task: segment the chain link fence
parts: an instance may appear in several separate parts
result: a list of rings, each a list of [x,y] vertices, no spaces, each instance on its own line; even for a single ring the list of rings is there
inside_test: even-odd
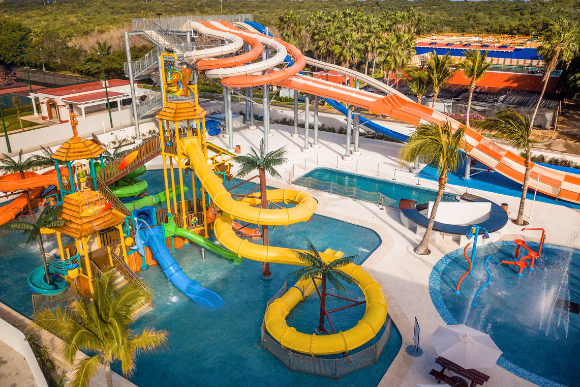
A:
[[[261,346],[267,350],[286,365],[290,371],[295,371],[312,374],[337,379],[368,366],[375,364],[389,339],[391,335],[391,319],[389,315],[385,322],[383,332],[376,343],[361,351],[349,354],[345,357],[337,358],[325,358],[306,355],[294,352],[283,347],[267,333],[264,322],[261,327]],[[287,283],[285,283],[275,296],[270,299],[268,305],[276,299],[282,296],[287,291]]]

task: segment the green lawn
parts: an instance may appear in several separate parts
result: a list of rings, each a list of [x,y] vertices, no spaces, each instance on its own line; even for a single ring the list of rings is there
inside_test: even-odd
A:
[[[12,131],[21,129],[20,123],[17,115],[13,114],[15,115],[4,116],[4,120],[6,125],[6,128],[9,132]],[[38,125],[37,123],[31,122],[26,120],[22,120],[22,128],[27,128]],[[20,116],[23,117],[31,114],[27,114]],[[0,127],[0,129],[3,133],[3,128]]]

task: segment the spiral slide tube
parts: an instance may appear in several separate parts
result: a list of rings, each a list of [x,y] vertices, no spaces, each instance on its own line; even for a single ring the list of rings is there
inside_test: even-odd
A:
[[[213,58],[217,56],[221,56],[231,54],[237,52],[243,45],[243,40],[239,37],[235,35],[214,30],[206,27],[200,23],[196,22],[190,22],[190,28],[204,35],[225,40],[232,42],[226,45],[208,48],[186,52],[184,55],[184,60],[188,63],[193,63],[201,59]]]
[[[241,219],[252,223],[270,225],[285,225],[308,220],[317,208],[317,202],[308,193],[290,189],[282,190],[271,190],[267,192],[268,201],[297,204],[294,208],[271,209],[262,209],[254,206],[259,205],[260,199],[255,195],[240,201],[234,200],[208,164],[203,153],[195,139],[184,139],[184,150],[195,172],[215,204],[222,212],[219,218],[215,221],[214,230],[217,238],[222,245],[241,257],[264,262],[298,265],[305,265],[288,248],[258,245],[237,236],[232,225],[233,219]],[[340,269],[355,278],[366,299],[366,310],[363,317],[356,326],[344,332],[321,336],[302,333],[287,325],[286,317],[289,312],[301,299],[303,293],[293,288],[282,297],[269,306],[265,318],[267,331],[285,347],[298,352],[314,355],[325,355],[346,352],[354,349],[373,339],[381,328],[387,316],[387,307],[385,298],[380,285],[359,266],[350,264]],[[328,263],[338,256],[324,252],[320,256]]]

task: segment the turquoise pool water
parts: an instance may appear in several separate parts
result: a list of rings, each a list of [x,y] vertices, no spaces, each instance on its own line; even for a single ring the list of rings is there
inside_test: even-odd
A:
[[[463,249],[459,249],[442,258],[433,269],[430,279],[430,291],[433,302],[447,324],[465,324],[489,334],[503,352],[498,364],[510,371],[538,385],[547,387],[566,386],[573,387],[580,386],[578,360],[580,356],[580,317],[577,312],[569,311],[561,305],[568,302],[580,304],[580,250],[553,245],[544,245],[541,260],[536,260],[534,272],[524,268],[523,277],[517,277],[515,266],[504,264],[500,261],[512,261],[515,254],[516,244],[507,241],[494,243],[477,249],[473,275],[467,275],[461,285],[459,296],[453,292],[459,279],[468,268],[468,264],[463,255]],[[489,278],[482,264],[487,256],[491,256],[487,264],[491,274],[491,282],[479,295],[476,306],[471,305],[476,293]],[[538,251],[538,243],[527,243],[533,250]]]
[[[146,328],[166,329],[169,333],[169,349],[162,353],[141,355],[137,361],[137,368],[131,380],[141,387],[156,386],[211,386],[221,384],[237,386],[318,386],[322,385],[343,386],[376,386],[397,354],[402,343],[400,334],[393,323],[391,337],[376,364],[336,380],[290,371],[271,354],[260,346],[260,328],[268,300],[276,293],[287,279],[287,275],[298,268],[285,265],[270,265],[274,276],[270,282],[260,279],[261,263],[247,260],[237,265],[206,250],[204,261],[198,245],[187,245],[173,254],[186,274],[203,286],[217,292],[226,302],[216,313],[200,308],[171,285],[157,265],[139,274],[152,288],[154,293],[154,308],[135,323],[133,328],[137,333]],[[355,262],[360,264],[381,244],[380,238],[372,230],[315,214],[313,221],[284,227],[276,227],[270,234],[271,245],[295,248],[306,248],[303,236],[308,236],[319,249],[333,248],[358,257]],[[19,233],[0,230],[0,248],[4,255],[0,263],[0,272],[5,275],[0,284],[0,300],[28,317],[33,313],[26,281],[29,272],[41,263],[37,244],[24,248],[24,237]],[[312,332],[317,325],[319,303],[316,297],[312,297],[292,311],[288,318],[289,324],[304,332]],[[338,330],[345,330],[355,325],[364,313],[364,305],[336,313],[332,320]],[[163,173],[158,171],[148,171],[143,177],[149,184],[148,193],[153,194],[163,190]],[[357,286],[348,286],[349,297],[362,298],[362,292]],[[339,300],[329,297],[330,307],[343,306]],[[255,185],[247,185],[234,190],[238,192],[251,189]],[[47,239],[47,248],[54,248],[57,244]],[[120,364],[113,364],[114,371],[120,372]],[[235,185],[238,181],[225,182],[228,187]]]
[[[436,197],[436,191],[418,186],[409,185],[337,170],[325,168],[317,168],[292,181],[295,184],[305,186],[317,190],[330,192],[356,199],[374,202],[378,201],[379,193],[384,195],[384,204],[397,209],[400,199],[406,199],[415,200],[419,204],[425,203],[429,201],[434,201]],[[445,193],[442,200],[450,201],[458,200],[457,195]]]

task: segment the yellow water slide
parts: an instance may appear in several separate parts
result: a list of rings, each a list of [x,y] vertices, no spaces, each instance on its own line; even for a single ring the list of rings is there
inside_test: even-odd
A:
[[[269,201],[296,205],[294,207],[278,209],[262,209],[258,207],[259,199],[255,196],[236,201],[224,187],[220,178],[215,175],[195,138],[182,139],[184,152],[189,158],[192,167],[216,206],[220,208],[221,214],[215,222],[214,229],[217,238],[222,245],[242,257],[263,262],[297,265],[305,265],[289,249],[280,247],[259,245],[238,237],[231,226],[234,219],[261,225],[287,225],[309,220],[317,208],[317,201],[306,192],[289,189],[269,190],[267,196]],[[347,352],[360,346],[374,338],[381,328],[387,318],[387,307],[385,298],[380,285],[358,265],[351,264],[339,269],[352,276],[362,290],[366,300],[366,312],[357,325],[347,331],[329,335],[304,334],[286,324],[286,316],[294,306],[314,289],[307,290],[309,281],[301,280],[297,284],[303,291],[293,287],[283,296],[270,305],[265,316],[266,329],[283,347],[299,352],[314,355],[324,355]],[[328,250],[320,255],[327,263],[338,258],[333,250]]]

